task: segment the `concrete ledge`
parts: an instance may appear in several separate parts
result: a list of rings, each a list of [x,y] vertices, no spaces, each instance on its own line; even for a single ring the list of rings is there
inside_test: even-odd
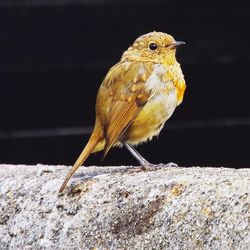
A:
[[[163,168],[155,171],[139,172],[132,171],[127,167],[95,167],[81,168],[73,178],[70,186],[62,196],[58,197],[57,192],[69,168],[65,166],[50,166],[38,165],[34,166],[14,165],[0,165],[0,249],[147,249],[249,249],[250,243],[250,169],[202,168],[198,167],[186,168]]]

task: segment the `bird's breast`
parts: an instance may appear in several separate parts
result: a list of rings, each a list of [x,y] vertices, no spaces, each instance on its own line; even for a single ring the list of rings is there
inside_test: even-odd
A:
[[[145,85],[146,90],[150,92],[151,96],[146,104],[132,123],[127,132],[127,137],[128,141],[132,144],[137,144],[151,139],[153,136],[158,135],[165,123],[170,117],[180,102],[179,91],[175,81],[174,75],[168,76],[167,73],[168,71],[165,66],[157,65],[151,75],[146,82]]]
[[[151,98],[143,108],[135,119],[131,124],[127,131],[127,141],[132,144],[135,145],[152,139],[152,137],[159,134],[165,123],[172,115],[178,103],[178,99],[176,90],[171,90],[167,95],[164,93],[158,93],[151,97]]]
[[[175,90],[177,95],[178,101],[178,105],[182,102],[186,86],[183,74],[179,64],[176,62],[175,64],[166,66],[162,64],[157,64],[155,65],[152,73],[148,79],[145,84],[145,88],[149,91],[153,93],[164,93],[168,96],[174,90]]]

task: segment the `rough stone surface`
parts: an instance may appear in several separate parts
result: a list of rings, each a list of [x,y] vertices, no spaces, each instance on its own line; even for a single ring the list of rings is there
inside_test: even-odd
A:
[[[73,178],[69,187],[62,196],[58,196],[58,190],[69,168],[65,166],[48,166],[44,165],[28,166],[0,165],[0,249],[7,249],[225,249],[249,249],[250,243],[250,169],[202,168],[198,167],[186,168],[164,168],[154,171],[134,171],[127,167],[95,167],[81,168]]]

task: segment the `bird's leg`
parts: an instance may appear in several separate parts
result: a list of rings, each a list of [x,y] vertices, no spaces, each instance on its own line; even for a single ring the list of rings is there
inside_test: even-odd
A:
[[[134,157],[140,164],[140,165],[144,167],[147,166],[154,165],[150,163],[146,160],[146,159],[139,154],[134,147],[130,145],[126,142],[122,142],[122,143]]]
[[[140,164],[143,168],[143,169],[148,170],[154,170],[158,168],[163,166],[172,167],[178,167],[178,165],[176,163],[170,162],[166,164],[153,164],[149,162],[143,157],[142,157],[136,149],[132,146],[127,143],[122,141],[122,143],[134,157]]]

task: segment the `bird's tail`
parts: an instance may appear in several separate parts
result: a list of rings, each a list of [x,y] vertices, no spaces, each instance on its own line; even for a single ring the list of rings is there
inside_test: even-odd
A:
[[[102,149],[97,145],[102,139],[102,138],[99,133],[94,130],[87,144],[76,161],[73,166],[68,173],[61,187],[60,188],[59,193],[63,192],[69,180],[77,169],[83,164],[90,154],[98,151]]]

